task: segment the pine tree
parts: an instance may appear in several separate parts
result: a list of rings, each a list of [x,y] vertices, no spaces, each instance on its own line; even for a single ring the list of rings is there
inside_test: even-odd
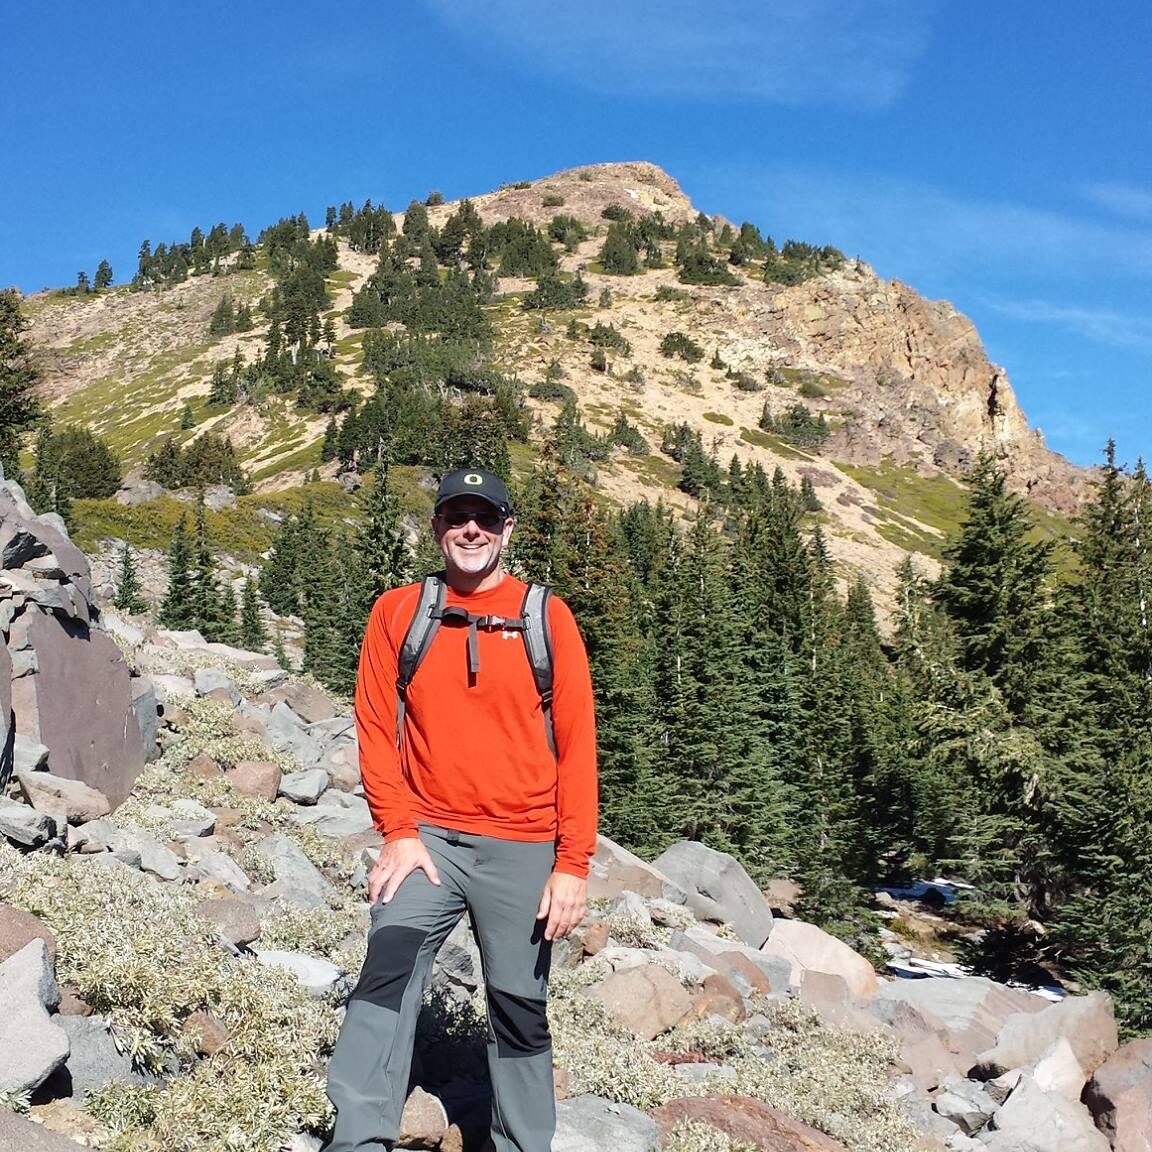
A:
[[[245,581],[241,604],[238,644],[249,651],[262,651],[267,641],[267,634],[261,614],[257,588],[257,581],[252,574]]]
[[[19,452],[22,436],[39,420],[41,409],[36,393],[37,372],[33,366],[30,352],[21,335],[26,323],[20,308],[20,295],[13,289],[0,290],[0,468],[6,476],[13,478],[19,476]]]
[[[202,495],[196,508],[191,577],[190,599],[195,628],[210,642],[233,643],[237,637],[235,596],[230,585],[220,586],[216,572],[216,560],[209,548],[204,504]]]
[[[183,630],[195,627],[195,612],[192,568],[193,556],[186,524],[186,516],[182,514],[175,528],[168,552],[168,590],[159,610],[158,621],[164,627],[177,630]]]
[[[411,581],[414,576],[413,559],[398,498],[388,490],[388,459],[385,444],[378,446],[377,459],[370,482],[360,491],[363,522],[356,539],[356,551],[362,575],[356,598],[357,609],[354,631],[361,633],[374,601],[385,591]]]
[[[106,289],[111,286],[113,278],[113,273],[109,262],[105,259],[100,262],[94,277],[93,285],[96,291],[101,291]]]
[[[126,612],[136,614],[146,612],[149,606],[143,595],[135,565],[129,545],[126,541],[123,546],[116,593],[113,602],[116,607]]]

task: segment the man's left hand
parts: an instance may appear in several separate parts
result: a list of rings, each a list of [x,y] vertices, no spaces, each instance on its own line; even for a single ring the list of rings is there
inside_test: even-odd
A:
[[[538,921],[547,918],[543,936],[549,941],[566,938],[569,934],[583,919],[587,909],[587,880],[566,873],[552,872],[546,884],[537,914]]]

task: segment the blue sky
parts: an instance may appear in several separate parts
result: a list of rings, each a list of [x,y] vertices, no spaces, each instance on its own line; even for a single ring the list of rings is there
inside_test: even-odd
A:
[[[646,159],[663,166],[703,210],[753,222],[775,237],[832,243],[931,297],[947,298],[976,322],[992,358],[1006,367],[1025,411],[1053,447],[1081,463],[1094,463],[1107,436],[1116,436],[1122,460],[1152,457],[1152,114],[1152,6],[1134,1],[945,4],[939,0],[558,0],[543,5],[522,0],[354,0],[331,11],[292,0],[176,5],[114,0],[106,5],[14,5],[4,16],[5,66],[0,73],[0,282],[29,291],[66,284],[108,257],[119,281],[131,277],[139,242],[184,239],[194,225],[241,221],[252,231],[303,209],[316,224],[329,204],[370,197],[397,210],[435,188],[451,199],[598,160]]]

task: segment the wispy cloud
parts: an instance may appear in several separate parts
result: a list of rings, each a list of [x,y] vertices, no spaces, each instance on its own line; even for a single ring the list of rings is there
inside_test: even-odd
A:
[[[593,90],[615,94],[750,97],[788,104],[846,104],[876,108],[888,106],[901,94],[909,73],[927,46],[932,16],[939,0],[712,0],[557,0],[545,6],[531,0],[425,0],[445,21],[483,46],[495,45],[514,52],[527,63]]]
[[[755,221],[778,238],[790,235],[820,243],[832,242],[877,264],[883,275],[939,280],[960,275],[987,284],[1056,275],[1066,278],[1132,277],[1142,279],[1152,276],[1152,229],[1126,221],[1102,220],[1097,213],[1060,212],[1002,200],[964,196],[939,186],[858,173],[790,170],[730,170],[722,176],[727,187],[765,187],[765,213]]]
[[[1109,183],[1093,183],[1084,187],[1083,194],[1091,202],[1117,215],[1147,223],[1152,223],[1152,189],[1125,184]]]
[[[1152,351],[1152,315],[1125,314],[1111,309],[1070,306],[1036,299],[1010,300],[990,298],[985,301],[989,307],[1010,318],[1027,322],[1055,325],[1091,340],[1116,347],[1137,349]]]

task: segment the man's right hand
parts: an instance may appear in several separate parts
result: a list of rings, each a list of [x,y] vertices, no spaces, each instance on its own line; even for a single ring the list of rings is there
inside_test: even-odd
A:
[[[418,837],[406,837],[383,844],[377,860],[368,877],[370,903],[375,903],[378,897],[385,904],[390,902],[404,879],[416,869],[422,869],[433,884],[440,885],[438,871],[426,847]]]

